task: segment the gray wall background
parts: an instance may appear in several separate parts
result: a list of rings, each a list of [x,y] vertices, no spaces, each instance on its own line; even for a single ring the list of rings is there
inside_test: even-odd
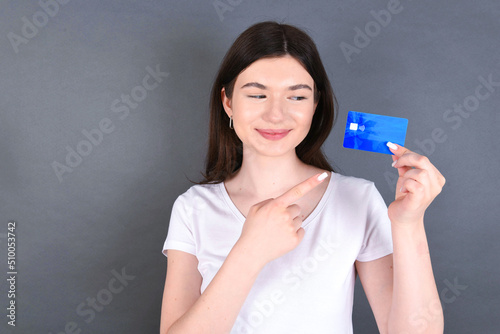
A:
[[[447,179],[446,187],[427,211],[426,224],[436,280],[445,311],[446,333],[498,333],[499,295],[499,163],[498,144],[500,83],[500,1],[409,1],[368,0],[334,1],[247,1],[243,0],[175,1],[62,1],[23,1],[5,0],[0,3],[0,221],[0,269],[7,275],[7,222],[16,221],[17,270],[16,291],[16,328],[7,325],[8,287],[5,278],[0,281],[1,333],[157,333],[167,258],[161,254],[173,201],[191,185],[187,178],[199,180],[206,149],[209,91],[220,61],[236,36],[253,23],[271,19],[303,27],[316,42],[340,104],[338,120],[324,150],[341,173],[373,180],[389,205],[395,193],[390,156],[342,148],[344,126],[349,109],[409,118],[406,146],[427,155]],[[356,333],[376,333],[374,318],[358,283],[355,299],[354,324]],[[394,5],[394,13],[381,26],[372,15]],[[140,88],[149,69],[167,73],[146,82],[150,90]],[[369,40],[356,39],[356,28],[370,33]],[[348,57],[341,50],[346,44],[358,49]],[[129,108],[121,99],[126,94],[136,97]],[[74,156],[66,160],[71,149],[81,151],[81,162]],[[56,173],[53,164],[70,165]],[[94,144],[87,139],[84,132],[94,133]],[[483,81],[489,78],[497,84],[486,87]],[[425,322],[426,314],[421,314],[414,321]],[[101,125],[102,139],[96,131]]]

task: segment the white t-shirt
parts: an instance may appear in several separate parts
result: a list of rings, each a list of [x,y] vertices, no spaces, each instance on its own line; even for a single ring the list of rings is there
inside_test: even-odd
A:
[[[261,334],[318,334],[329,333],[342,334],[352,333],[352,311],[355,280],[355,261],[371,261],[392,253],[391,224],[387,214],[387,206],[373,182],[332,172],[326,191],[317,206],[302,224],[306,234],[300,244],[293,250],[267,264],[259,275],[242,307],[231,333],[236,334],[256,333]],[[204,185],[195,185],[178,197],[173,206],[168,233],[163,249],[165,256],[167,249],[176,249],[195,255],[199,262],[198,269],[203,279],[201,289],[201,294],[214,277],[240,235],[245,218],[230,199],[223,183]]]

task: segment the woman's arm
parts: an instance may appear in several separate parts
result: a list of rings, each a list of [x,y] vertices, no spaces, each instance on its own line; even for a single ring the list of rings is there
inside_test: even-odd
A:
[[[392,224],[392,230],[394,249],[394,283],[392,303],[388,323],[389,333],[443,333],[444,327],[443,313],[433,273],[423,220],[408,226],[401,224]]]
[[[433,273],[427,240],[424,225],[424,215],[427,208],[440,192],[445,183],[445,179],[428,158],[413,152],[401,146],[393,144],[393,167],[397,168],[399,176],[396,188],[395,200],[389,207],[388,213],[391,221],[394,250],[394,281],[393,300],[389,318],[389,333],[399,333],[405,330],[410,333],[422,332],[424,329],[426,333],[443,333],[444,327],[444,321],[442,309]]]
[[[246,298],[262,267],[255,261],[250,261],[248,255],[236,245],[235,245],[216,275],[204,292],[200,296],[201,277],[197,269],[197,260],[193,255],[169,249],[167,275],[163,300],[160,334],[171,333],[193,334],[210,333],[229,333]]]
[[[160,334],[166,333],[173,323],[189,310],[200,296],[200,291],[202,282],[202,278],[198,270],[198,261],[195,255],[174,249],[168,251],[168,262],[162,304],[161,311]]]
[[[324,180],[316,175],[297,185],[279,197],[261,202],[252,206],[243,227],[241,235],[217,273],[203,293],[199,295],[201,280],[197,273],[197,262],[195,257],[185,253],[169,251],[169,258],[162,310],[161,333],[177,334],[229,333],[234,325],[239,312],[262,268],[270,261],[283,255],[296,247],[301,241],[304,235],[304,231],[301,227],[300,208],[296,205],[292,204]]]
[[[376,318],[379,329],[381,333],[409,334],[414,333],[443,333],[444,323],[442,308],[434,278],[424,224],[424,214],[426,209],[440,192],[446,180],[427,158],[398,145],[395,149],[390,149],[393,153],[394,167],[398,169],[399,177],[396,189],[396,199],[389,207],[389,217],[391,221],[391,226],[394,250],[393,255],[369,262],[356,262],[356,266],[365,291]]]
[[[406,232],[393,230],[394,246],[394,253],[373,261],[365,262],[356,261],[356,268],[366,295],[374,314],[380,334],[393,333],[400,334],[423,333],[443,333],[443,317],[441,305],[435,283],[428,251],[426,255],[424,243],[419,245],[419,231],[412,236]]]

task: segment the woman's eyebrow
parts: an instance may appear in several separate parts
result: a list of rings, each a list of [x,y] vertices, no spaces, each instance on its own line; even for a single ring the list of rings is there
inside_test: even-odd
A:
[[[312,91],[312,89],[309,85],[305,84],[298,84],[296,85],[291,86],[287,89],[290,90],[306,89],[310,89],[308,90]]]
[[[249,82],[242,86],[241,89],[248,87],[253,87],[265,90],[268,88],[266,86],[257,82]],[[288,86],[288,90],[308,89],[311,91],[312,91],[312,89],[309,85],[305,84],[297,84],[289,87]]]
[[[248,87],[254,87],[265,90],[267,89],[267,87],[259,83],[255,82],[250,82],[248,83],[247,83],[240,88],[242,89]]]

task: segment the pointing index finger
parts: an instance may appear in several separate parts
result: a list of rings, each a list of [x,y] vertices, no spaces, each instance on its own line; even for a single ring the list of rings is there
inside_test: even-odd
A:
[[[286,205],[290,205],[302,197],[308,192],[320,184],[328,176],[327,172],[323,172],[325,173],[318,174],[298,184],[280,196],[275,198]]]

